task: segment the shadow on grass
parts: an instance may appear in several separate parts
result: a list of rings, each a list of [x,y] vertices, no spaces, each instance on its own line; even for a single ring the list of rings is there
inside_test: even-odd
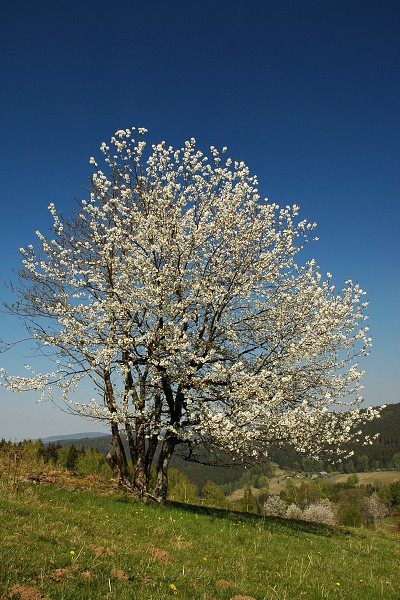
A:
[[[166,506],[184,511],[189,513],[206,515],[214,519],[220,519],[232,521],[236,523],[258,524],[262,525],[264,529],[271,532],[276,529],[285,530],[295,533],[307,533],[326,537],[339,536],[339,537],[352,535],[351,531],[345,529],[307,521],[268,516],[251,513],[246,513],[229,510],[208,507],[188,504],[174,501],[168,501]]]

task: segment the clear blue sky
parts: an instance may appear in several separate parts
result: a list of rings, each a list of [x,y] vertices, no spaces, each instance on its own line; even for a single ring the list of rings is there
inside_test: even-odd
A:
[[[88,159],[115,130],[133,125],[148,127],[150,139],[180,146],[187,137],[195,137],[202,147],[227,145],[231,156],[245,161],[258,176],[262,194],[278,204],[300,204],[303,216],[318,222],[319,242],[311,249],[323,272],[332,271],[337,286],[348,277],[359,281],[368,292],[371,333],[375,341],[371,357],[365,361],[365,404],[399,403],[399,341],[400,113],[400,4],[398,0],[228,1],[104,1],[2,0],[0,17],[1,147],[0,167],[1,213],[1,251],[0,276],[3,300],[10,297],[3,283],[13,278],[12,269],[20,266],[19,247],[35,241],[34,229],[46,230],[50,223],[47,207],[51,200],[66,213],[77,197],[83,197],[90,170]],[[0,389],[0,437],[21,438],[100,429],[98,425],[64,415],[52,406],[35,404],[35,394],[15,395]],[[12,318],[0,313],[0,337],[19,337],[22,333]],[[17,348],[0,358],[1,365],[16,369],[27,361]]]

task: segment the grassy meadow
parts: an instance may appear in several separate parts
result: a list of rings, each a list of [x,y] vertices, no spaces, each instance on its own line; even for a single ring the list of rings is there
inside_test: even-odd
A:
[[[400,599],[399,542],[399,536],[366,529],[346,530],[298,521],[283,520],[170,503],[166,506],[139,503],[94,476],[78,480],[72,477],[61,480],[49,475],[46,483],[15,482],[11,473],[0,478],[0,599],[29,600],[88,600],[92,599],[139,600],[186,599],[190,600],[297,599]]]
[[[386,470],[384,471],[375,471],[359,473],[354,473],[356,474],[358,482],[355,484],[359,486],[364,485],[371,485],[377,487],[383,485],[392,483],[400,479],[400,472],[392,470]],[[343,483],[349,478],[349,474],[337,474],[337,475],[326,477],[328,483]]]

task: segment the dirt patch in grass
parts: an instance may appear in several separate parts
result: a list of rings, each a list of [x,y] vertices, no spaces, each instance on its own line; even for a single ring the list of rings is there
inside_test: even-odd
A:
[[[81,573],[81,574],[83,578],[88,580],[92,579],[93,575],[90,570],[86,570]]]
[[[52,600],[43,593],[37,588],[21,585],[16,584],[9,589],[8,593],[8,597],[20,600]]]
[[[149,550],[149,554],[153,557],[162,562],[166,564],[172,560],[172,557],[168,552],[158,548],[151,546]]]
[[[102,546],[97,546],[94,544],[89,544],[88,547],[93,551],[96,556],[96,557],[105,556],[103,555],[111,556],[113,555],[113,551],[109,548],[101,547]]]
[[[58,583],[63,581],[66,579],[70,579],[74,578],[79,573],[84,579],[89,580],[93,578],[93,573],[88,569],[83,570],[82,572],[78,573],[78,566],[79,565],[75,564],[69,567],[56,569],[53,573],[53,579]],[[121,579],[123,577],[118,577],[114,574],[117,579]]]
[[[53,573],[53,579],[57,582],[59,582],[64,579],[69,579],[74,577],[76,572],[77,566],[73,565],[74,566],[56,569]]]
[[[122,570],[121,569],[113,568],[111,572],[112,575],[115,579],[120,580],[129,580],[129,576]]]

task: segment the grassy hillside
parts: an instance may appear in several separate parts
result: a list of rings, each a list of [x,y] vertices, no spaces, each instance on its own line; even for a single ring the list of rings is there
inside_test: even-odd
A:
[[[399,537],[366,530],[345,531],[307,523],[170,504],[165,507],[139,504],[122,494],[102,487],[92,478],[77,481],[72,478],[56,484],[21,483],[15,488],[12,478],[3,476],[0,480],[0,598],[56,600],[132,599],[159,600],[172,598],[194,600],[221,600],[251,598],[258,600],[329,599],[399,599]]]

